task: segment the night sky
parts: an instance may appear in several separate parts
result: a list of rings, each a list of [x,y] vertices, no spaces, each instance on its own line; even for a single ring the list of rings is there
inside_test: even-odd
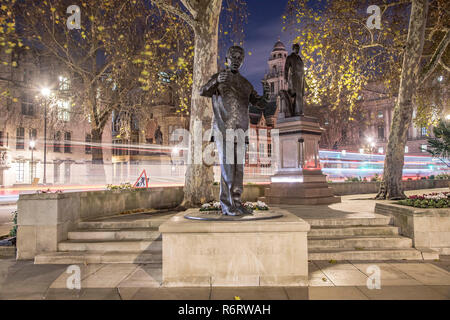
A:
[[[279,39],[284,43],[289,54],[291,51],[291,42],[294,36],[282,31],[282,18],[288,0],[247,0],[248,18],[248,22],[245,27],[245,33],[244,48],[246,55],[241,72],[253,85],[260,95],[262,91],[261,80],[268,67],[267,61],[275,43]],[[248,54],[249,50],[252,54]]]

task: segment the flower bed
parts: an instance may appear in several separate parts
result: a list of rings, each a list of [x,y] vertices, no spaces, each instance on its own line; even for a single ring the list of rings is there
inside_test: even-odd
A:
[[[265,203],[261,201],[256,201],[258,202],[245,202],[244,205],[246,208],[252,211],[255,210],[269,210],[269,208]],[[221,211],[221,209],[220,202],[216,201],[203,204],[199,211]]]
[[[401,200],[397,203],[403,205],[421,208],[450,208],[450,192],[441,192],[439,193],[434,193],[419,195],[413,195],[404,200]]]

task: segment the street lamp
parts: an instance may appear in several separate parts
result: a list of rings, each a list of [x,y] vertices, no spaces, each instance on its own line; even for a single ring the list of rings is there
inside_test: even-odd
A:
[[[33,168],[34,163],[33,152],[35,148],[36,144],[36,142],[35,140],[31,140],[29,144],[29,146],[31,150],[31,172],[30,177],[31,183],[33,183],[34,173],[34,166]]]
[[[44,157],[44,165],[43,182],[44,186],[46,183],[46,161],[47,141],[47,116],[48,98],[49,98],[51,94],[51,90],[48,88],[44,87],[42,88],[41,89],[41,94],[44,98],[44,151],[43,149]]]

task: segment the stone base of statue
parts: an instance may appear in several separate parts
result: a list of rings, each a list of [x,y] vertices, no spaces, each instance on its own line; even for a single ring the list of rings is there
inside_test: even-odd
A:
[[[321,172],[319,158],[319,141],[323,130],[320,126],[316,118],[304,116],[297,116],[286,118],[279,118],[277,122],[277,129],[279,129],[279,154],[277,166],[277,170],[271,178],[271,186],[265,190],[265,201],[269,204],[303,204],[308,205],[337,203],[341,201],[340,197],[334,196],[332,188],[330,188],[326,180],[326,176]]]
[[[176,215],[160,226],[159,230],[162,235],[163,257],[162,274],[163,285],[172,287],[185,286],[301,286],[308,284],[307,232],[311,229],[307,222],[285,210],[275,208],[271,208],[267,211],[255,212],[255,216],[276,217],[271,219],[262,219],[252,220],[249,215],[244,220],[234,221],[227,221],[211,219],[207,220],[188,219],[187,216],[199,216],[199,209],[191,209]],[[202,212],[202,216],[208,216]]]

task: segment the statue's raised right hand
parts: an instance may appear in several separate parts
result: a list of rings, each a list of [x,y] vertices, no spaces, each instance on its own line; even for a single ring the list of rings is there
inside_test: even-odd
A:
[[[219,73],[218,77],[218,81],[219,83],[223,83],[227,81],[229,76],[229,72],[225,71],[223,71]]]

